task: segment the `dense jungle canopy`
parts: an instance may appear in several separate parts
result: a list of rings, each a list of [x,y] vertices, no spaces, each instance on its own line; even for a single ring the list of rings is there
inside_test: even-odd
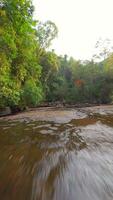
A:
[[[95,57],[99,56],[100,61],[96,62],[96,58],[89,61],[80,61],[66,55],[62,56],[56,55],[53,49],[52,51],[48,50],[52,40],[58,35],[58,29],[54,23],[48,20],[45,22],[40,22],[37,18],[37,22],[33,17],[34,7],[31,0],[1,0],[0,7],[0,109],[8,106],[12,108],[17,107],[21,109],[27,107],[34,107],[38,105],[42,102],[53,102],[57,101],[71,103],[110,103],[113,99],[113,53],[105,48],[103,50],[100,54],[95,56]],[[97,45],[99,48],[99,41]]]

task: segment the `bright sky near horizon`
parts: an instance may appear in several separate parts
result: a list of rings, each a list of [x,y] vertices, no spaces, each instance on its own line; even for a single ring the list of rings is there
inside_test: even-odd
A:
[[[80,60],[89,59],[92,57],[95,44],[99,38],[104,38],[102,39],[108,38],[112,40],[113,40],[113,27],[112,23],[113,17],[113,0],[33,0],[33,3],[35,7],[35,18],[36,18],[43,21],[50,20],[54,22],[57,26],[59,31],[58,38],[54,40],[54,41],[51,48],[55,49],[55,52],[61,55],[66,54],[70,56],[72,56],[76,59],[82,59]]]

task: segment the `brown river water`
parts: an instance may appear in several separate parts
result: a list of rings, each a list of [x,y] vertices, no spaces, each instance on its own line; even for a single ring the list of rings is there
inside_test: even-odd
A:
[[[18,120],[12,120],[8,118],[0,120],[0,200],[113,200],[113,114],[100,114],[84,115],[78,119],[72,119],[65,122],[62,119],[60,124],[57,117],[57,121],[33,120],[28,119]],[[55,110],[54,115],[55,117]]]

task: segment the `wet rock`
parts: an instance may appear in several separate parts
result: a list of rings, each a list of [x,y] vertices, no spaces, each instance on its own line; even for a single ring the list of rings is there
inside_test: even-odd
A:
[[[0,109],[0,116],[4,116],[9,115],[12,113],[10,107],[5,107],[4,109]]]
[[[40,133],[43,134],[50,134],[54,132],[51,130],[41,130]]]

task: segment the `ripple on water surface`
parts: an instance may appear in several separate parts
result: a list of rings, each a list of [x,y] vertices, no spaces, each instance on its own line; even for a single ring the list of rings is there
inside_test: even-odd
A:
[[[0,199],[3,200],[72,200],[113,200],[113,115],[104,116],[100,115],[95,115],[83,119],[73,120],[67,123],[58,124],[58,123],[41,121],[37,122],[33,121],[17,122],[12,121],[0,122]]]

